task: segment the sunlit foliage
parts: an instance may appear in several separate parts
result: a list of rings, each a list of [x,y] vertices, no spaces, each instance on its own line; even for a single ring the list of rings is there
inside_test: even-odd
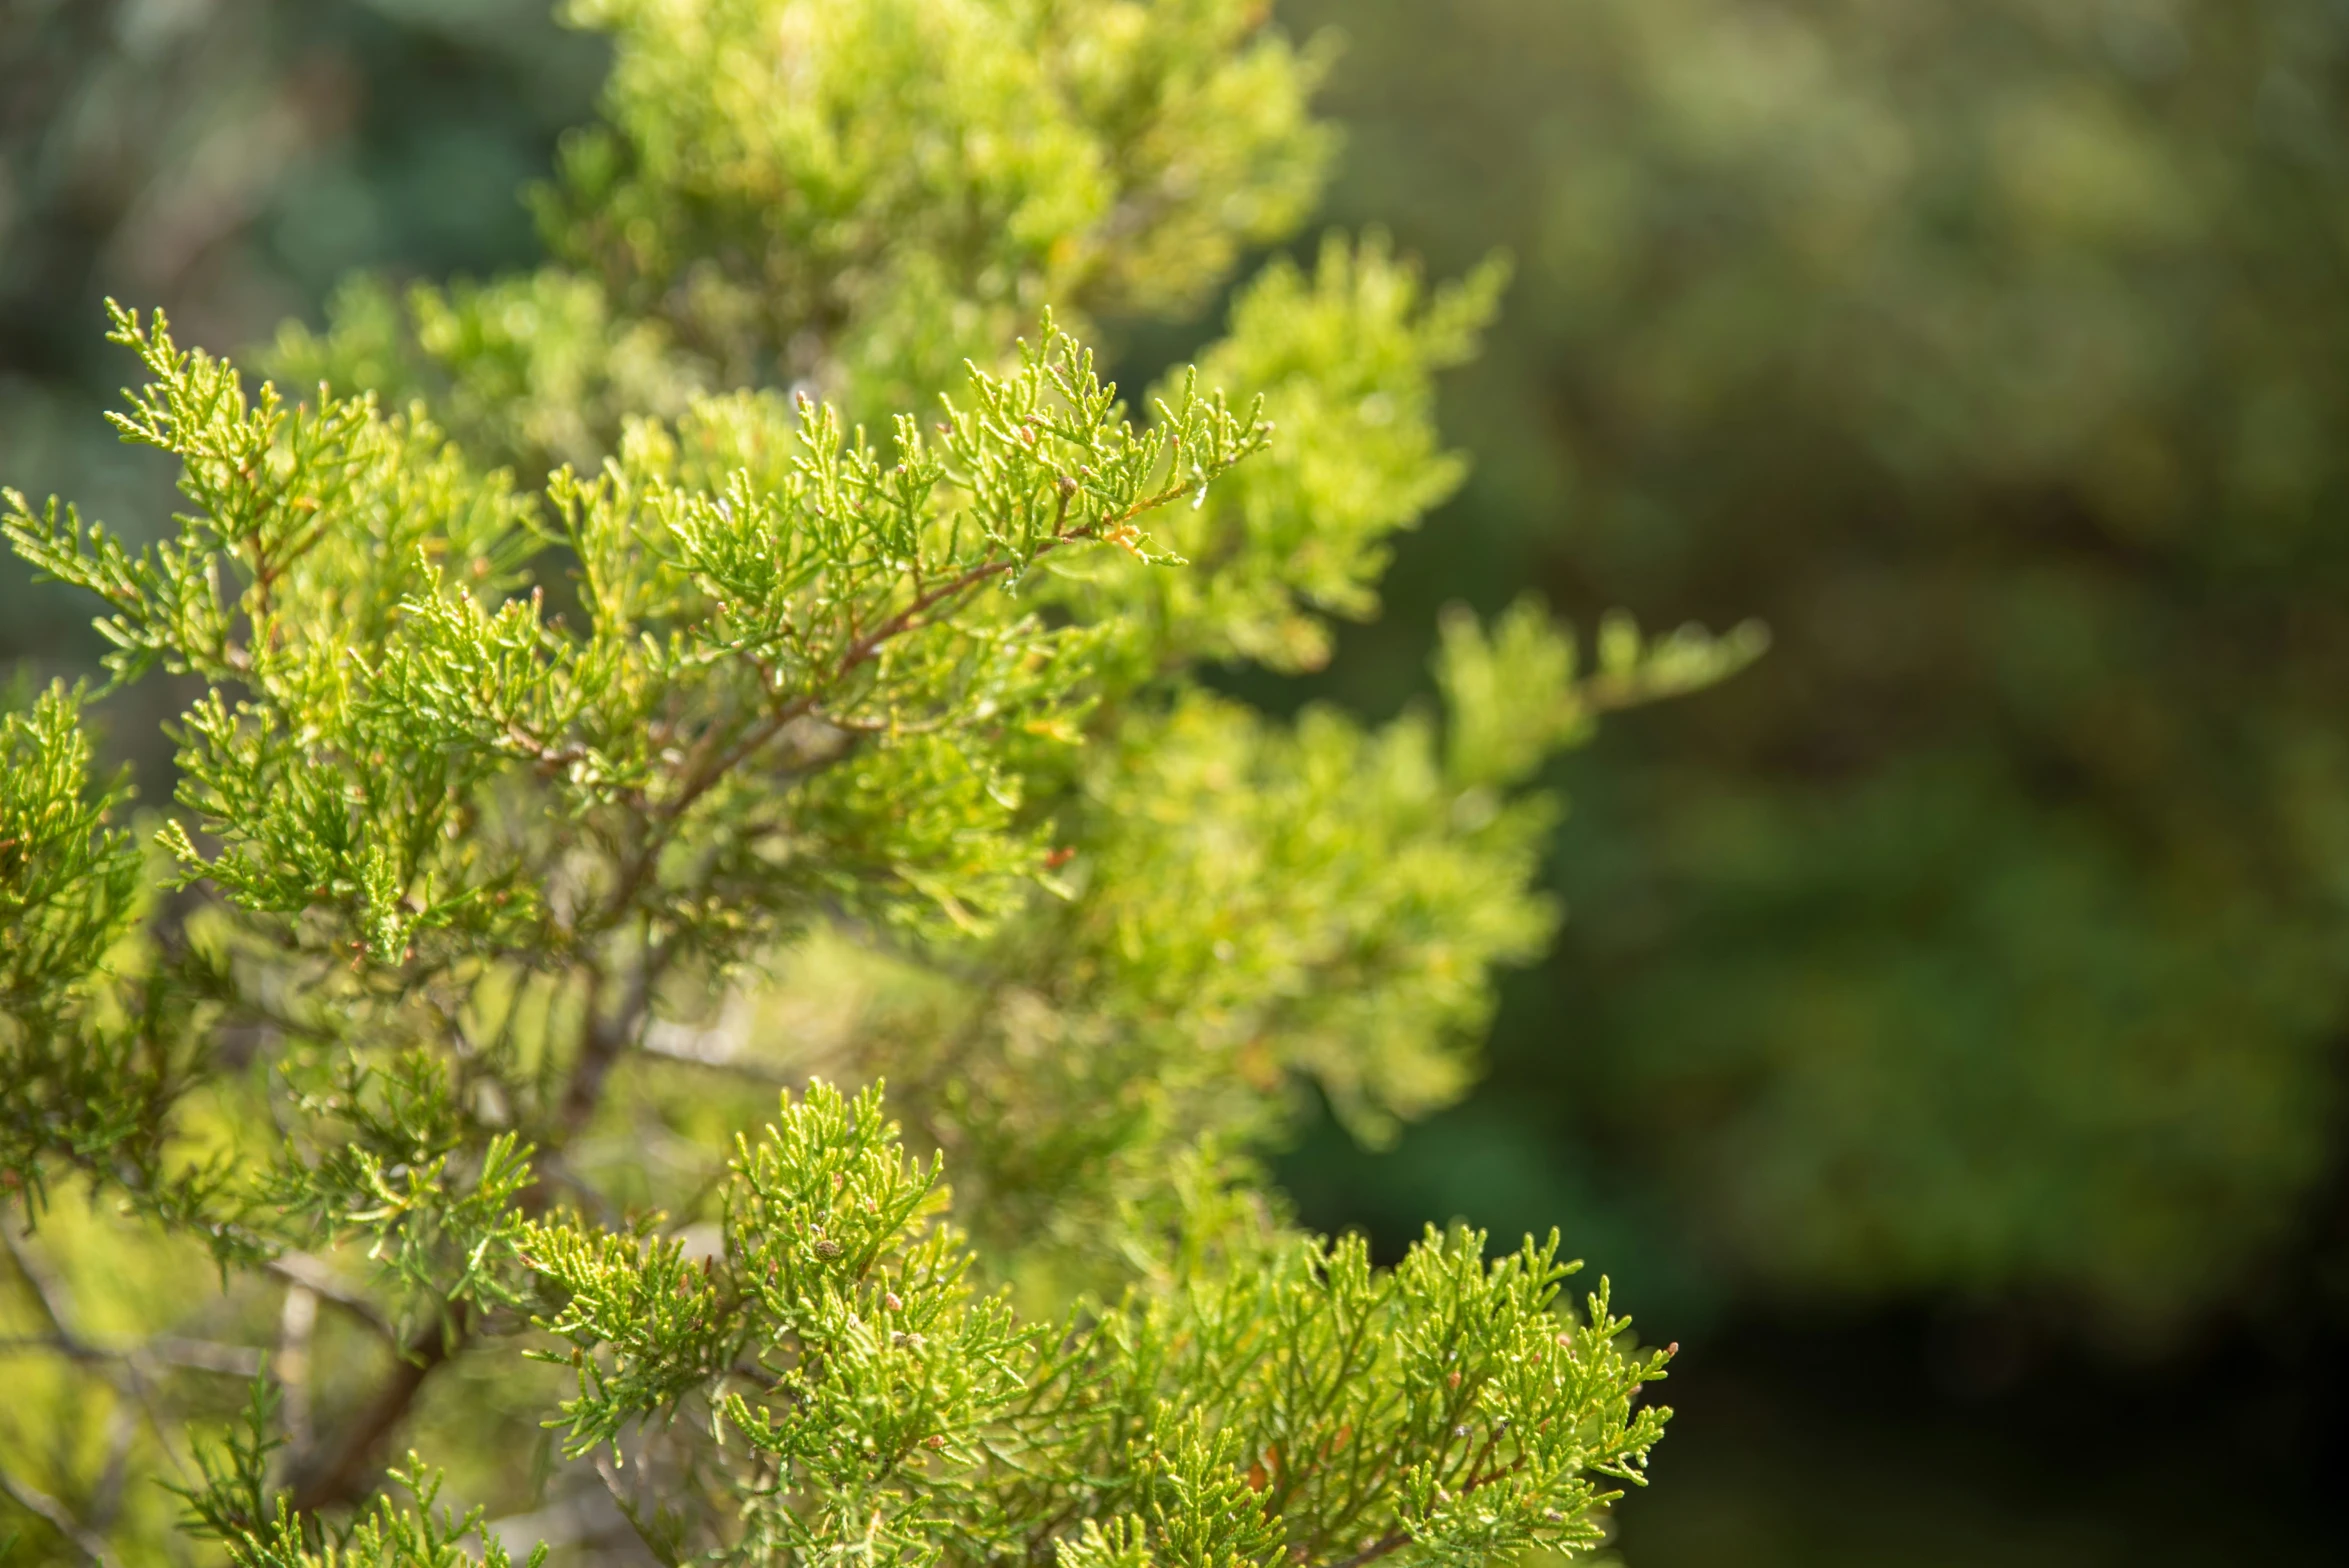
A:
[[[1499,276],[1431,290],[1381,243],[1332,240],[1311,272],[1279,264],[1238,295],[1229,336],[1145,400],[1124,400],[1069,330],[1085,308],[1179,308],[1302,212],[1327,140],[1303,113],[1312,67],[1251,5],[675,1],[575,8],[618,45],[605,128],[580,136],[540,209],[554,263],[534,276],[390,296],[358,285],[325,332],[280,340],[284,387],[176,340],[163,318],[116,306],[111,338],[138,368],[114,427],[176,468],[182,510],[151,546],[10,491],[1,526],[24,561],[96,601],[113,684],[182,680],[175,799],[128,835],[63,687],[8,716],[0,846],[12,924],[0,1045],[9,1258],[0,1477],[26,1555],[273,1564],[656,1561],[1457,1564],[1592,1545],[1664,1423],[1638,1396],[1669,1356],[1633,1348],[1605,1290],[1564,1305],[1556,1238],[1488,1256],[1482,1233],[1431,1231],[1393,1271],[1286,1226],[1246,1158],[1314,1084],[1371,1138],[1460,1094],[1499,966],[1537,953],[1553,916],[1532,885],[1549,804],[1526,786],[1602,710],[1708,683],[1750,657],[1755,639],[1605,627],[1589,660],[1535,608],[1446,623],[1438,706],[1374,728],[1326,710],[1281,723],[1200,684],[1204,660],[1317,664],[1332,615],[1369,616],[1388,542],[1460,479],[1432,424],[1432,376],[1470,354]]]

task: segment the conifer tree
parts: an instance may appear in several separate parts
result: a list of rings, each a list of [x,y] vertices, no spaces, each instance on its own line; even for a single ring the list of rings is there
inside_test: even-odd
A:
[[[174,800],[133,818],[125,785],[96,776],[82,690],[25,693],[0,721],[0,1181],[6,1188],[0,1491],[14,1562],[1054,1562],[1078,1568],[1481,1561],[1590,1546],[1664,1425],[1641,1391],[1665,1372],[1598,1290],[1569,1306],[1558,1243],[1432,1230],[1394,1267],[1289,1228],[1248,1161],[1309,1085],[1369,1139],[1459,1093],[1499,966],[1537,952],[1555,916],[1532,885],[1550,807],[1534,775],[1604,709],[1717,679],[1753,642],[1605,627],[1590,667],[1534,607],[1444,623],[1441,709],[1370,728],[1326,708],[1279,722],[1201,682],[1215,662],[1310,669],[1337,618],[1371,615],[1386,545],[1459,479],[1432,423],[1432,377],[1472,351],[1498,271],[1432,291],[1373,237],[1264,270],[1196,365],[1128,404],[1079,341],[1096,317],[1189,311],[1306,214],[1331,147],[1305,107],[1317,66],[1242,0],[578,0],[569,14],[616,44],[605,114],[535,197],[549,265],[488,283],[346,289],[324,331],[287,330],[262,381],[120,306],[110,334],[137,369],[115,427],[178,463],[184,508],[164,542],[138,551],[67,504],[7,494],[6,537],[37,570],[98,600],[110,682],[184,682]]]

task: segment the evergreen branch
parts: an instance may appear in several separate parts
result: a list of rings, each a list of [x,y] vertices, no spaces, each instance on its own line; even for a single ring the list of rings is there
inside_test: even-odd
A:
[[[838,687],[894,641],[919,628],[928,612],[956,601],[991,580],[1023,570],[1043,556],[1071,543],[1098,541],[1130,525],[1134,519],[1188,494],[1188,487],[1178,485],[1144,499],[1114,516],[1045,538],[1023,559],[1002,558],[980,563],[923,590],[880,625],[853,640],[811,690],[772,709],[729,746],[708,757],[690,761],[677,793],[662,802],[655,815],[664,823],[675,823],[719,782],[758,753],[794,721],[819,711],[823,691]],[[638,851],[613,901],[616,911],[640,889],[659,851],[657,838]],[[1061,506],[1064,515],[1069,492],[1063,489]]]
[[[176,1466],[173,1366],[262,1375],[227,1446],[195,1444],[189,1516],[241,1568],[505,1565],[418,1465],[376,1477],[426,1391],[468,1401],[522,1379],[440,1377],[458,1356],[567,1364],[576,1385],[549,1421],[662,1560],[991,1562],[1007,1549],[1081,1568],[1293,1562],[1361,1568],[1406,1546],[1440,1564],[1579,1549],[1662,1430],[1619,1319],[1555,1314],[1556,1243],[1488,1261],[1474,1234],[1430,1235],[1395,1267],[1285,1231],[1210,1148],[1267,1134],[1297,1073],[1374,1131],[1454,1095],[1498,965],[1539,951],[1542,806],[1512,795],[1601,708],[1712,679],[1736,649],[1603,628],[1593,675],[1542,616],[1446,622],[1445,721],[1272,720],[1199,688],[1200,659],[1311,665],[1331,616],[1367,614],[1386,541],[1458,481],[1433,427],[1431,376],[1464,355],[1498,277],[1430,295],[1377,245],[1329,247],[1314,278],[1278,266],[1240,298],[1230,339],[1131,422],[1089,353],[1051,325],[1011,354],[1016,301],[1206,288],[1238,211],[1303,211],[1305,188],[1267,190],[1263,159],[1303,154],[1302,70],[1250,0],[1163,6],[927,7],[840,0],[813,30],[771,25],[801,0],[581,4],[621,32],[611,151],[565,269],[383,305],[387,340],[309,380],[410,361],[472,451],[568,462],[536,498],[476,470],[411,407],[387,419],[367,395],[296,404],[119,309],[113,335],[146,369],[117,430],[176,459],[188,508],[174,537],[138,553],[61,505],[5,500],[0,529],[41,570],[97,594],[120,681],[159,665],[205,682],[180,731],[177,895],[143,916],[138,850],[106,825],[69,694],[8,720],[0,797],[0,918],[35,931],[0,954],[0,1075],[35,1086],[0,1124],[0,1159],[37,1204],[44,1168],[88,1170],[141,1216],[208,1242],[226,1274],[283,1282],[274,1355],[163,1333],[133,1348],[92,1345],[27,1247],[37,1327],[0,1348],[78,1358],[142,1406]],[[656,1023],[656,1005],[690,1014],[764,974],[836,1025],[791,1051],[863,1086],[810,1085],[725,1161],[733,1085],[655,1071],[621,1119],[608,1102],[631,1054],[757,1081],[797,1075]],[[116,1404],[80,1526],[151,1545],[115,1507],[144,1450]],[[819,341],[827,404],[711,387],[740,367],[794,364]],[[857,425],[877,396],[946,388],[937,430],[903,417],[887,460]],[[586,625],[568,629],[524,568],[547,543],[571,546]],[[173,1106],[207,1084],[201,1146],[279,1155],[180,1169]],[[1100,1291],[1042,1328],[977,1281]],[[510,1504],[518,1468],[495,1456],[457,1490]],[[307,1395],[366,1379],[342,1420],[317,1431]],[[910,1133],[883,1113],[881,1078],[913,1086]],[[336,1275],[351,1243],[379,1268],[366,1286]],[[806,116],[772,117],[782,67]],[[321,1301],[371,1336],[317,1332]],[[649,1487],[616,1484],[623,1438]]]

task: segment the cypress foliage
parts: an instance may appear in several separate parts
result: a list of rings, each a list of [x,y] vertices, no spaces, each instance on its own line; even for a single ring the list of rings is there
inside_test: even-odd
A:
[[[1228,336],[1130,410],[1080,342],[1092,314],[1185,311],[1305,215],[1330,147],[1305,108],[1316,66],[1241,0],[581,0],[570,18],[615,40],[606,124],[577,136],[536,206],[552,261],[533,275],[407,291],[357,281],[320,332],[287,329],[265,382],[118,306],[111,337],[139,367],[115,427],[177,462],[185,508],[166,542],[137,552],[66,504],[7,494],[6,537],[36,569],[98,600],[112,686],[165,674],[187,684],[175,800],[129,827],[125,787],[94,782],[79,690],[18,701],[0,737],[0,1178],[8,1192],[0,1479],[20,1561],[663,1562],[1459,1563],[1591,1545],[1664,1426],[1640,1392],[1666,1370],[1598,1291],[1569,1306],[1556,1236],[1489,1257],[1482,1234],[1432,1231],[1393,1269],[1288,1227],[1246,1157],[1312,1084],[1367,1138],[1460,1093],[1499,965],[1536,954],[1555,916],[1531,886],[1550,803],[1527,786],[1604,709],[1710,682],[1750,655],[1754,640],[1605,628],[1591,663],[1534,608],[1444,626],[1441,708],[1370,728],[1328,709],[1278,722],[1199,683],[1211,662],[1313,667],[1336,617],[1370,616],[1387,543],[1459,480],[1432,424],[1432,377],[1471,353],[1499,274],[1432,290],[1374,239],[1329,242],[1312,270],[1278,262],[1237,295]]]

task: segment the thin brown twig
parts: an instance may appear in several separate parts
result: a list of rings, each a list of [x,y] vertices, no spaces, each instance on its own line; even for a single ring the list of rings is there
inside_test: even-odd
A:
[[[1390,1554],[1411,1542],[1412,1537],[1408,1531],[1397,1530],[1353,1555],[1334,1564],[1326,1565],[1326,1568],[1361,1568]]]

